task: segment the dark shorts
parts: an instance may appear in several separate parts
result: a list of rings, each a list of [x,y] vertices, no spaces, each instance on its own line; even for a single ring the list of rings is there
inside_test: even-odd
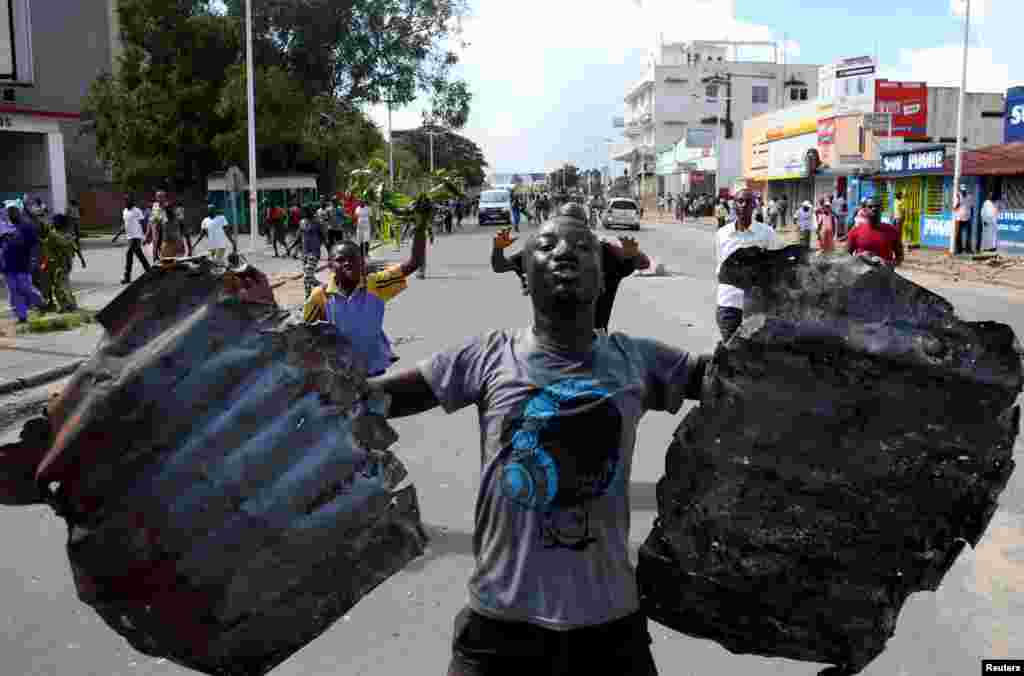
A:
[[[447,676],[592,676],[596,674],[614,674],[618,676],[657,676],[657,671],[650,648],[651,640],[647,627],[647,618],[639,612],[606,624],[561,632],[522,622],[510,622],[494,620],[465,607],[455,619],[452,658]]]

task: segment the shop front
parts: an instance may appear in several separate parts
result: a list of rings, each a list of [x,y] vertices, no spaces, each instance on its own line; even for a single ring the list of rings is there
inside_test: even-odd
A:
[[[945,182],[941,180],[945,170],[946,148],[941,145],[934,145],[883,153],[879,172],[880,184],[879,195],[882,199],[885,219],[890,222],[894,220],[894,207],[896,195],[902,194],[904,207],[903,243],[913,246],[929,245],[923,241],[924,219],[929,212],[928,207],[929,193],[936,203],[931,208],[932,219],[939,213],[939,203],[945,211]]]
[[[5,171],[0,181],[0,199],[16,199],[27,195],[42,198],[51,213],[65,213],[67,206],[67,179],[64,149],[64,139],[59,120],[78,118],[74,115],[31,111],[5,112],[0,108],[0,156],[5,157]]]

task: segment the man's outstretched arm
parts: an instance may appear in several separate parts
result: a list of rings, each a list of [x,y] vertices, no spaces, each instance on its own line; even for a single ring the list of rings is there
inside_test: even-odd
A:
[[[388,418],[400,418],[424,412],[439,406],[439,402],[418,368],[410,368],[401,371],[368,379],[367,384],[371,392],[390,395],[391,403],[388,414]]]
[[[492,270],[496,273],[501,273],[518,270],[519,266],[517,265],[515,260],[509,260],[505,255],[505,249],[518,239],[511,236],[511,229],[499,230],[495,236],[492,250],[491,259]]]

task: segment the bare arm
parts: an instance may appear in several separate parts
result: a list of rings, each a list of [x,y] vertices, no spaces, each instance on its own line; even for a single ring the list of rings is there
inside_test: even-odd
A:
[[[425,260],[426,232],[425,228],[417,227],[415,231],[411,257],[401,264],[401,270],[403,275],[408,277],[423,266]]]
[[[391,395],[391,403],[388,414],[388,418],[400,418],[424,412],[439,406],[439,402],[430,387],[417,368],[410,368],[392,374],[388,374],[368,379],[367,384],[371,392]]]
[[[496,273],[501,273],[518,270],[517,269],[516,265],[508,260],[505,256],[504,249],[495,246],[492,250],[491,259],[492,270]]]

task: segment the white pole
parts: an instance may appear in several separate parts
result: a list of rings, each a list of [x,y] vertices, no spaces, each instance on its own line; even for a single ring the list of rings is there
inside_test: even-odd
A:
[[[248,176],[249,182],[250,229],[252,251],[257,249],[257,234],[259,217],[258,206],[258,191],[256,153],[254,78],[253,38],[252,0],[247,0],[246,7],[247,61],[248,150],[249,168]]]
[[[430,140],[430,169],[432,175],[435,171],[434,148],[434,131],[428,132]]]
[[[966,5],[964,27],[964,38],[962,68],[962,74],[958,114],[955,164],[953,188],[955,201],[959,193],[959,188],[961,179],[962,163],[963,122],[966,93],[970,12],[970,0],[966,0]],[[950,242],[949,252],[955,255],[957,245],[956,241],[958,234],[954,225]]]
[[[392,190],[394,187],[394,168],[392,120],[392,112],[391,101],[387,100],[388,110],[388,138],[389,160],[389,186]]]

